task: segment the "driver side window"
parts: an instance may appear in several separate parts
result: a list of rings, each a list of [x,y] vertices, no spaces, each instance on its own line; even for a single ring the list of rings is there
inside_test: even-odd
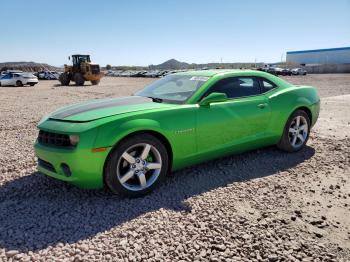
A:
[[[206,92],[205,96],[206,96],[213,92],[224,93],[226,94],[228,98],[234,98],[250,96],[256,95],[260,94],[260,88],[259,81],[254,77],[231,77],[220,80],[216,83]]]

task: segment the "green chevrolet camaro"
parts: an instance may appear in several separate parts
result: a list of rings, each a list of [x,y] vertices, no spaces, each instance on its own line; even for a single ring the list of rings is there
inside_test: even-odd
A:
[[[105,184],[112,192],[132,197],[144,195],[152,190],[162,182],[170,171],[212,159],[228,155],[271,145],[276,145],[281,149],[292,153],[303,148],[308,139],[310,130],[318,118],[320,107],[320,99],[315,88],[308,86],[296,86],[270,74],[251,70],[208,70],[183,72],[167,76],[150,84],[133,96],[90,101],[63,108],[44,117],[38,125],[39,133],[35,146],[35,151],[38,158],[38,170],[47,175],[86,188],[102,188]]]

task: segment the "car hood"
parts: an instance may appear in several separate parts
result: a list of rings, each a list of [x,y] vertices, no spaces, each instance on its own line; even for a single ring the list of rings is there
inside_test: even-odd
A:
[[[101,99],[85,102],[62,108],[52,113],[49,117],[50,119],[66,121],[79,122],[86,122],[96,120],[98,119],[116,115],[133,112],[145,110],[162,108],[171,107],[175,104],[158,103],[149,98],[137,96],[130,96],[128,97],[124,97],[109,99]]]

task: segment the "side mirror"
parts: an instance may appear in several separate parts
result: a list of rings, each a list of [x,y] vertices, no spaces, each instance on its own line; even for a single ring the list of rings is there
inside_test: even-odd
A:
[[[201,100],[199,104],[201,106],[207,106],[211,103],[218,102],[224,102],[228,99],[226,94],[222,93],[219,93],[215,92],[210,94]]]
[[[72,57],[68,56],[68,60],[70,60],[70,58]]]

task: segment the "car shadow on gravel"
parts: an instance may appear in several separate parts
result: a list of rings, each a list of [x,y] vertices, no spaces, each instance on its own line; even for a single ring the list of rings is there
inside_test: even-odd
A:
[[[72,243],[89,238],[152,211],[156,211],[162,208],[183,212],[189,211],[192,207],[185,205],[185,200],[193,196],[234,183],[277,174],[279,172],[290,169],[312,157],[316,151],[311,147],[307,146],[302,151],[292,154],[284,153],[273,147],[215,160],[176,172],[168,178],[166,182],[154,192],[142,198],[128,199],[113,195],[106,191],[88,190],[82,190],[59,181],[54,180],[38,173],[31,174],[6,183],[0,187],[0,247],[10,250],[14,249],[19,251],[38,250],[61,243]]]

